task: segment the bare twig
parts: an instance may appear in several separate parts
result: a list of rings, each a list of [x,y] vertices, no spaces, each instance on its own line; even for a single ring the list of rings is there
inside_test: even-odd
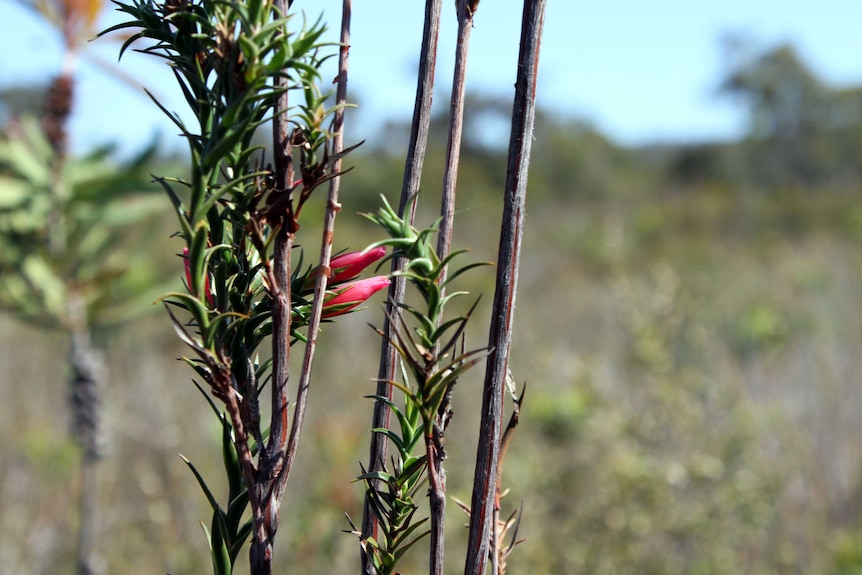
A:
[[[437,252],[442,260],[450,253],[453,230],[457,181],[462,136],[467,62],[470,35],[473,25],[474,5],[466,0],[457,0],[458,22],[458,33],[453,83],[450,105],[450,116],[440,214],[442,218],[439,230]],[[444,283],[446,275],[445,269],[440,281]]]
[[[456,5],[458,20],[458,34],[453,84],[450,105],[450,117],[440,214],[441,220],[438,237],[437,254],[442,261],[450,254],[453,233],[457,179],[462,137],[467,60],[470,34],[472,29],[476,3],[465,0],[457,0]],[[428,454],[430,519],[431,523],[430,570],[431,575],[442,575],[445,552],[446,473],[443,464],[446,456],[444,434],[451,412],[451,396],[454,386],[449,388],[437,414],[439,424],[434,427],[434,437],[427,440]],[[444,267],[439,282],[445,282],[447,272]]]
[[[493,350],[489,357],[486,372],[477,456],[472,495],[470,524],[465,575],[484,575],[489,551],[493,512],[496,497],[497,469],[502,429],[502,405],[511,344],[523,225],[528,170],[535,111],[535,97],[541,36],[546,0],[525,0],[522,20],[521,39],[509,150],[509,156],[497,270],[496,287],[488,346]]]
[[[414,221],[416,202],[412,202],[419,190],[430,124],[437,47],[442,0],[426,0],[425,18],[416,95],[409,147],[406,161],[398,215],[402,217],[410,209],[410,224]],[[387,300],[387,313],[384,323],[378,377],[377,396],[392,399],[392,386],[386,382],[395,381],[398,356],[392,344],[392,335],[395,328],[389,318],[404,299],[406,279],[397,275],[391,284]],[[368,472],[383,470],[387,455],[387,440],[384,434],[372,433]],[[377,536],[377,528],[375,516],[370,506],[370,499],[366,497],[363,516],[362,533],[364,538]],[[388,428],[390,416],[389,405],[379,399],[375,404],[372,428]],[[362,560],[362,572],[366,575],[373,575],[374,569],[369,557],[363,553]],[[401,258],[393,260],[391,269],[393,273],[403,268],[404,262]]]
[[[327,206],[325,215],[320,257],[320,269],[325,271],[317,275],[312,308],[303,363],[297,393],[296,405],[288,444],[284,474],[287,481],[294,460],[305,412],[310,381],[311,371],[328,280],[331,272],[330,265],[335,219],[342,206],[338,203],[340,187],[341,161],[344,140],[343,135],[344,116],[347,92],[348,60],[350,45],[350,26],[352,7],[352,0],[343,0],[342,24],[340,37],[339,66],[336,99],[338,108],[334,114],[333,127],[334,137],[332,147],[332,157],[336,158],[333,169],[334,177],[330,179]]]

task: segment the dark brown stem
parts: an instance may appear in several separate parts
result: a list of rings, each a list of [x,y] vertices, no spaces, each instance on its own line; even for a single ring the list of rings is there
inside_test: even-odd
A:
[[[465,575],[484,575],[489,551],[492,528],[491,524],[497,491],[497,467],[502,429],[502,405],[511,344],[522,235],[528,171],[535,111],[535,98],[541,36],[546,0],[524,0],[520,48],[509,150],[495,293],[489,339],[489,347],[492,351],[488,359],[483,392],[483,400],[476,465],[471,503],[471,511]]]
[[[286,478],[283,472],[288,438],[288,417],[289,405],[288,382],[289,376],[288,365],[290,346],[290,323],[291,305],[290,281],[291,251],[295,234],[286,230],[284,224],[278,232],[275,241],[272,271],[270,282],[272,313],[273,318],[272,349],[273,358],[270,436],[267,445],[260,455],[258,472],[253,486],[259,503],[259,514],[253,513],[255,523],[250,551],[251,575],[270,575],[272,568],[274,537],[278,527],[280,506]]]
[[[253,537],[250,553],[253,574],[264,572],[271,567],[272,550],[270,538],[267,533],[266,520],[261,502],[260,491],[257,487],[259,475],[249,445],[249,435],[245,427],[238,396],[232,385],[231,378],[225,373],[214,370],[213,376],[216,390],[224,402],[233,427],[234,439],[242,471],[243,479],[248,489],[250,506],[252,510],[253,526]],[[255,546],[257,542],[269,542],[267,555],[267,545],[260,543]],[[269,557],[268,568],[265,558]]]
[[[68,138],[68,121],[73,107],[75,90],[74,71],[76,56],[73,50],[67,50],[63,59],[63,71],[51,83],[47,91],[42,121],[42,130],[53,152],[50,168],[51,169],[50,194],[52,198],[52,206],[47,215],[47,247],[53,257],[60,259],[68,248],[67,239],[66,218],[64,208],[66,194],[63,172],[66,161]]]
[[[46,138],[54,152],[56,162],[61,165],[66,157],[68,142],[67,123],[73,106],[74,79],[71,73],[58,75],[52,82],[47,91],[42,122],[42,128]]]
[[[433,95],[434,77],[442,0],[426,0],[425,17],[415,104],[398,213],[402,217],[410,209],[409,222],[414,222],[416,202],[411,202],[419,190],[429,130]],[[378,377],[377,395],[392,399],[392,386],[388,383],[395,379],[397,359],[397,354],[391,343],[395,327],[390,320],[397,309],[397,304],[404,301],[406,283],[405,278],[396,276],[389,289],[386,318],[384,322]],[[387,440],[383,434],[372,433],[368,468],[369,472],[382,470],[387,456],[388,448]],[[377,536],[377,523],[368,498],[366,498],[363,515],[362,532],[364,538]],[[376,401],[374,410],[372,428],[389,428],[390,410],[384,401]],[[375,571],[367,555],[362,554],[362,574],[373,575]],[[404,265],[403,259],[395,259],[390,267],[393,273],[402,269]]]
[[[280,194],[288,194],[284,203],[287,208],[284,213],[274,215],[277,231],[274,243],[273,262],[268,278],[272,312],[272,384],[270,434],[269,440],[260,453],[258,471],[249,490],[254,492],[258,509],[251,500],[254,525],[250,554],[251,575],[270,575],[272,571],[274,537],[278,527],[280,506],[286,480],[284,470],[288,439],[289,392],[288,387],[289,371],[291,304],[290,280],[291,256],[295,231],[291,199],[294,177],[291,153],[288,109],[287,76],[276,79],[276,87],[284,90],[277,98],[274,107],[273,140],[274,175],[276,188]],[[283,15],[288,14],[289,0],[276,0],[276,6]]]

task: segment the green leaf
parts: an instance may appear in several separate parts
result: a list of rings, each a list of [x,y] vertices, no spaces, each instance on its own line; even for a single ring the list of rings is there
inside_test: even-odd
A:
[[[422,456],[409,459],[404,461],[404,467],[401,472],[401,476],[399,480],[399,485],[405,485],[415,479],[416,474],[422,471],[427,461],[427,455],[422,455]]]
[[[205,171],[210,171],[215,169],[233,149],[248,132],[252,118],[248,117],[228,127],[226,133],[213,140],[216,143],[207,149],[204,153],[202,160],[202,166]]]
[[[237,557],[243,546],[249,537],[252,531],[253,525],[252,519],[250,517],[237,532],[234,541],[231,545],[229,551],[232,561],[235,562]]]
[[[365,481],[372,480],[378,480],[383,482],[388,483],[395,480],[395,477],[388,473],[383,471],[374,471],[365,473],[357,477],[354,481],[358,481],[361,480]]]
[[[181,132],[191,143],[197,138],[186,129],[184,124],[177,114],[171,112],[159,102],[157,98],[145,88],[144,91],[153,101],[160,110],[179,128]]]
[[[220,418],[222,423],[222,453],[225,470],[229,484],[229,493],[231,498],[235,497],[243,490],[242,477],[242,471],[238,455],[233,441],[232,427],[226,416],[222,415]]]
[[[426,397],[429,403],[423,407],[430,408],[433,413],[436,413],[445,393],[446,389],[456,381],[461,375],[483,359],[490,353],[489,348],[480,348],[463,354],[445,366],[440,368],[427,382]]]
[[[218,508],[214,510],[212,524],[212,536],[211,551],[214,570],[215,575],[231,575],[232,571],[233,563],[228,547],[229,534],[227,532],[224,517],[224,513]]]
[[[409,549],[416,543],[426,536],[430,534],[430,529],[415,537],[414,539],[409,542],[405,544],[401,544],[398,549],[395,553],[396,560],[400,560]]]
[[[455,279],[464,273],[471,270],[479,267],[490,266],[495,265],[491,262],[475,262],[464,266],[449,274],[446,280],[443,285],[447,286]]]
[[[453,327],[464,323],[468,319],[464,317],[456,317],[440,324],[437,328],[432,331],[429,337],[432,341],[437,342],[440,340],[447,330]]]
[[[0,148],[0,164],[7,170],[13,173],[19,178],[38,188],[48,188],[51,178],[50,166],[53,154],[38,154],[27,142],[18,139],[14,140],[6,140]],[[40,132],[39,139],[44,139]]]
[[[166,298],[174,298],[180,300],[183,304],[184,309],[192,310],[193,316],[201,313],[208,326],[207,311],[197,299],[187,294],[175,293],[170,293],[160,298],[165,304],[175,331],[180,339],[199,354],[206,354],[206,350],[188,332],[183,325],[172,312],[167,304],[180,305],[179,303],[166,300]]]
[[[207,252],[206,248],[208,237],[206,225],[202,223],[197,225],[188,247],[188,254],[187,254],[191,283],[189,289],[192,295],[201,300],[205,297],[205,293],[207,282],[207,275],[206,262]]]
[[[240,522],[247,508],[249,501],[248,491],[244,488],[229,504],[226,519],[227,524],[232,533],[238,533],[237,530]]]
[[[390,439],[396,447],[401,454],[405,451],[405,446],[400,436],[392,430],[384,428],[372,428],[371,431],[372,433],[376,433],[384,435]]]
[[[197,381],[193,379],[192,382],[200,392],[208,403],[215,414],[220,419],[224,417],[224,416],[220,409],[210,395]]]

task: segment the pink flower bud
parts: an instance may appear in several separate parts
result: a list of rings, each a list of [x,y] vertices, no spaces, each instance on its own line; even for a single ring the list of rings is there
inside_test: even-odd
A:
[[[386,255],[386,248],[381,246],[364,252],[350,252],[333,258],[330,262],[330,268],[332,271],[332,275],[330,279],[330,284],[342,283],[353,279],[357,276],[366,268]],[[302,290],[307,290],[312,288],[321,268],[316,268],[308,274]]]
[[[183,256],[185,273],[188,289],[192,290],[192,283],[190,263],[188,255],[189,251],[188,247],[183,247]],[[204,291],[206,299],[210,306],[214,306],[214,299],[210,289],[209,276],[206,276]]]
[[[365,252],[352,252],[338,256],[332,259],[330,263],[330,267],[333,271],[333,275],[331,279],[332,283],[339,283],[350,280],[357,276],[366,268],[370,265],[386,255],[386,248],[381,246]]]
[[[375,276],[370,278],[359,280],[345,284],[339,287],[337,293],[325,301],[322,318],[330,318],[347,313],[367,300],[375,293],[389,286],[390,280],[385,276]]]

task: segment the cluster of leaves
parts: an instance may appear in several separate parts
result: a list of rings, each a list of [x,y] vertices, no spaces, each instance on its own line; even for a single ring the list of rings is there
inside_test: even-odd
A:
[[[447,404],[445,400],[462,374],[484,358],[488,351],[486,347],[464,352],[462,336],[478,300],[466,315],[444,320],[444,308],[453,298],[468,294],[462,291],[446,293],[446,287],[462,274],[474,268],[488,264],[481,262],[468,264],[447,274],[447,266],[455,258],[467,250],[455,251],[440,260],[430,240],[437,231],[439,221],[429,228],[418,230],[411,225],[406,216],[401,219],[384,198],[384,205],[374,214],[367,214],[368,218],[384,228],[392,238],[374,244],[393,247],[389,258],[404,257],[407,263],[399,275],[404,276],[422,297],[425,307],[421,309],[405,303],[399,304],[399,308],[409,313],[418,322],[414,328],[399,331],[393,343],[407,366],[417,389],[412,390],[405,386],[398,387],[415,402],[421,415],[426,436],[442,431],[439,424],[445,424]],[[448,357],[458,344],[462,344],[453,358]]]
[[[128,29],[138,30],[122,45],[121,54],[138,39],[154,42],[140,51],[166,59],[198,124],[194,129],[156,102],[181,131],[187,142],[191,158],[190,179],[158,178],[179,216],[188,293],[168,293],[166,302],[189,313],[192,321],[186,325],[169,310],[176,333],[195,353],[186,360],[215,396],[226,403],[230,417],[220,416],[225,428],[225,450],[228,476],[232,478],[229,510],[222,511],[201,479],[216,515],[210,535],[216,573],[229,573],[249,528],[238,521],[249,502],[248,485],[274,475],[273,469],[263,469],[261,478],[250,458],[258,456],[261,469],[285,448],[277,445],[265,457],[258,396],[275,369],[275,359],[260,360],[259,347],[278,329],[289,329],[290,345],[306,338],[298,331],[310,322],[310,267],[303,271],[302,260],[290,269],[290,245],[279,240],[298,231],[300,211],[314,189],[337,175],[334,164],[342,154],[331,154],[328,145],[334,136],[324,126],[337,106],[326,107],[326,96],[318,87],[324,27],[319,22],[289,32],[288,19],[271,0],[228,2],[216,0],[145,0],[116,6],[132,18],[107,30],[103,34]],[[282,143],[288,151],[274,150],[275,168],[265,162],[264,151],[252,143],[257,128],[269,122],[285,125],[288,117],[294,128]],[[286,93],[302,92],[304,104],[286,110]],[[285,297],[290,310],[286,318],[275,318],[274,310]],[[335,316],[356,306],[349,301],[330,314]],[[262,523],[263,514],[251,499],[253,515]],[[291,276],[286,286],[280,278],[282,268]]]
[[[372,430],[387,436],[396,449],[391,469],[363,474],[359,479],[365,481],[372,511],[379,524],[380,536],[361,541],[364,551],[370,554],[372,563],[379,573],[386,575],[394,574],[396,564],[416,541],[431,531],[410,537],[426,520],[412,521],[417,508],[413,499],[420,486],[428,479],[433,483],[445,456],[444,431],[451,417],[451,394],[460,376],[487,356],[487,348],[465,351],[464,332],[476,303],[466,315],[444,320],[445,305],[454,298],[468,292],[446,293],[445,288],[463,273],[485,263],[471,263],[455,270],[447,276],[447,267],[461,252],[454,252],[443,259],[439,258],[431,240],[438,229],[439,221],[429,228],[418,230],[411,225],[407,215],[400,218],[384,197],[382,206],[375,214],[365,214],[367,218],[382,227],[391,237],[374,245],[393,248],[388,258],[405,258],[405,265],[397,274],[407,279],[421,297],[423,308],[401,302],[389,320],[394,327],[392,342],[401,359],[403,382],[388,381],[404,395],[404,411],[400,410],[387,398],[374,396],[390,405],[398,420],[401,431],[381,429]],[[425,455],[417,456],[414,451],[421,438],[425,440]],[[406,324],[402,311],[414,319],[413,325]],[[443,520],[432,515],[432,521]]]
[[[276,9],[271,2],[167,2],[162,4],[149,1],[117,5],[135,19],[107,29],[103,34],[126,28],[141,28],[125,42],[121,52],[141,37],[157,41],[141,51],[168,59],[199,126],[198,133],[191,132],[179,118],[162,108],[181,130],[189,145],[193,169],[190,179],[159,178],[178,214],[188,262],[189,294],[171,294],[171,299],[190,312],[201,335],[201,347],[214,353],[218,346],[236,352],[228,361],[243,371],[245,360],[271,332],[268,298],[270,265],[274,233],[284,221],[284,210],[294,222],[313,189],[335,175],[325,145],[331,135],[323,125],[337,107],[325,107],[326,96],[318,88],[322,26],[320,22],[296,32],[287,32],[288,17],[270,18]],[[274,101],[285,89],[276,87],[275,79],[288,73],[288,90],[301,89],[306,101],[292,117],[297,126],[291,139],[301,153],[300,176],[289,189],[278,189],[270,165],[262,166],[262,148],[251,145],[256,129],[271,120]],[[307,320],[308,302],[301,289],[294,289],[294,337]],[[300,265],[294,268],[292,285],[301,286],[306,283]]]
[[[191,155],[191,179],[162,178],[158,180],[169,196],[179,217],[187,262],[188,293],[170,294],[172,302],[190,312],[200,340],[191,335],[178,321],[174,322],[184,341],[194,348],[200,359],[191,362],[200,376],[211,385],[216,385],[214,372],[234,368],[240,389],[257,389],[256,378],[265,372],[267,364],[250,366],[247,360],[271,331],[264,275],[270,259],[269,231],[265,227],[267,204],[274,202],[274,185],[268,171],[259,166],[260,149],[251,145],[256,128],[268,121],[277,92],[272,81],[290,60],[301,61],[316,49],[322,26],[293,36],[286,32],[286,18],[271,19],[271,3],[171,2],[157,3],[150,0],[116,5],[134,19],[109,28],[101,34],[132,28],[140,30],[125,41],[120,55],[135,41],[144,38],[155,42],[141,51],[167,59],[198,123],[198,132],[192,132],[179,118],[160,106],[185,136]],[[302,80],[310,81],[314,68],[302,66]]]
[[[416,494],[426,482],[426,472],[427,456],[415,453],[422,437],[422,421],[416,404],[408,393],[405,397],[403,410],[387,397],[374,395],[368,397],[387,403],[398,421],[398,429],[376,428],[371,431],[387,436],[397,451],[392,458],[391,470],[368,472],[364,470],[358,480],[364,481],[371,505],[380,526],[380,536],[361,540],[362,533],[353,524],[351,533],[359,537],[363,552],[368,554],[377,573],[381,575],[393,575],[399,561],[414,544],[430,531],[415,534],[416,530],[427,522],[427,517],[414,521],[414,515],[419,508],[415,501]],[[408,374],[402,373],[403,380],[408,382]]]

